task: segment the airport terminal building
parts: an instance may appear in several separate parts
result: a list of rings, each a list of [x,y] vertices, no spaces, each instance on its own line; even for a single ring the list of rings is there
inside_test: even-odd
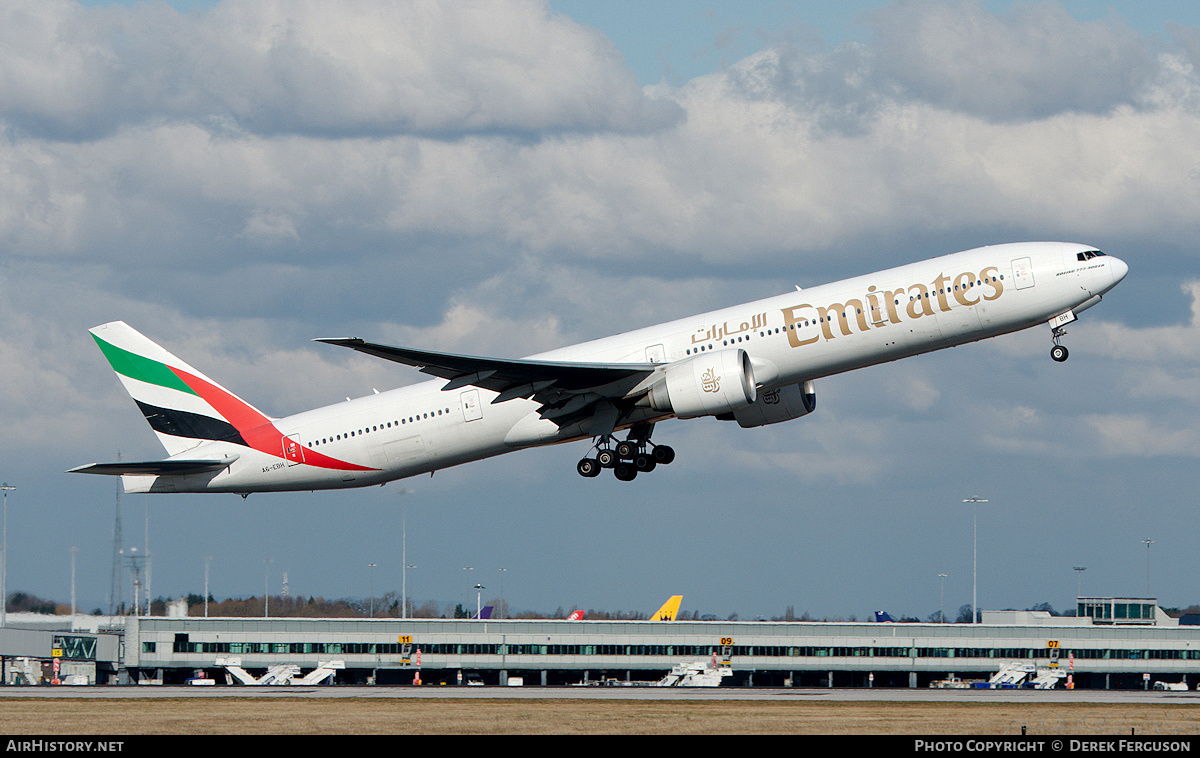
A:
[[[216,658],[238,657],[246,669],[263,669],[277,663],[294,663],[307,670],[335,657],[346,664],[337,681],[385,684],[458,684],[476,676],[486,684],[563,685],[587,683],[656,681],[683,659],[726,659],[733,673],[725,686],[866,687],[924,687],[953,675],[962,679],[989,679],[1005,661],[1023,661],[1068,672],[1077,688],[1140,689],[1155,681],[1200,683],[1200,626],[1179,625],[1156,608],[1153,600],[1080,598],[1080,608],[1106,606],[1107,618],[1064,618],[1029,612],[985,612],[981,624],[675,621],[259,619],[137,618],[127,627],[122,666],[131,677],[180,682],[202,669],[221,680]]]
[[[56,650],[58,655],[110,656],[112,660],[91,660],[94,684],[145,683],[182,684],[200,674],[219,683],[232,682],[221,662],[236,661],[245,670],[259,673],[278,664],[293,664],[306,671],[332,659],[344,662],[334,681],[341,684],[432,685],[482,684],[544,686],[657,681],[683,660],[715,660],[732,670],[722,686],[771,687],[926,687],[945,680],[988,680],[1006,663],[1016,661],[1059,672],[1062,680],[1087,689],[1144,689],[1156,682],[1200,684],[1200,626],[1180,625],[1146,599],[1080,598],[1078,607],[1097,616],[1056,617],[1034,612],[984,612],[980,624],[837,622],[501,620],[128,617],[115,645],[112,632],[79,633],[43,632],[47,646],[73,639],[71,651]],[[21,655],[29,656],[38,645],[19,629],[0,629],[0,653],[6,661],[5,683],[11,683],[15,634],[23,634]],[[87,661],[67,661],[78,671],[87,671]],[[79,643],[94,636],[100,644]]]

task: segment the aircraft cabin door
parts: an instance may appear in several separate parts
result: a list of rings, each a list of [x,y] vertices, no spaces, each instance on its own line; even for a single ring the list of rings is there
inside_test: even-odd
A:
[[[300,438],[298,434],[285,436],[282,441],[284,458],[287,460],[289,466],[291,466],[303,463],[303,457],[302,446],[300,443]]]
[[[1017,259],[1012,261],[1012,267],[1015,284],[1016,289],[1023,289],[1035,286],[1033,269],[1031,259],[1027,258]]]
[[[657,344],[647,347],[645,352],[647,362],[655,364],[666,363],[665,349],[662,344]]]
[[[468,422],[482,419],[482,407],[479,401],[479,393],[477,389],[470,389],[460,393],[460,399],[464,420]]]

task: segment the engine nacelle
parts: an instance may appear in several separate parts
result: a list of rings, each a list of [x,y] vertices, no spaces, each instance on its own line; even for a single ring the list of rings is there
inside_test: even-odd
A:
[[[668,364],[663,371],[663,378],[650,389],[649,403],[655,410],[674,413],[677,418],[691,418],[728,413],[753,403],[756,398],[756,386],[750,360],[745,351],[739,348],[702,354]]]
[[[748,428],[777,423],[797,418],[812,412],[816,406],[815,390],[812,381],[808,380],[801,384],[791,385],[761,393],[753,403],[734,410],[731,415],[741,427]]]

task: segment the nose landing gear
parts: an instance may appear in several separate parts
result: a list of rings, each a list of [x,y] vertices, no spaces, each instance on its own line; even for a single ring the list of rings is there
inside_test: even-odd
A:
[[[1057,362],[1063,362],[1067,360],[1069,356],[1069,352],[1067,348],[1060,344],[1060,339],[1068,333],[1063,326],[1057,326],[1052,328],[1052,337],[1054,344],[1050,352],[1051,358]]]
[[[1067,334],[1065,326],[1076,318],[1070,310],[1048,321],[1052,329],[1052,338],[1054,345],[1051,350],[1051,358],[1057,362],[1061,362],[1066,361],[1069,356],[1069,352],[1066,347],[1060,344],[1060,339]]]

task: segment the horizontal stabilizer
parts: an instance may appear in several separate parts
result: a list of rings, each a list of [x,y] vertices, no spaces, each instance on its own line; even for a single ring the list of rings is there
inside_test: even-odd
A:
[[[235,455],[224,459],[178,460],[167,460],[136,462],[96,463],[70,469],[67,473],[85,473],[107,475],[156,475],[163,476],[196,474],[214,472],[225,469],[239,457]]]

